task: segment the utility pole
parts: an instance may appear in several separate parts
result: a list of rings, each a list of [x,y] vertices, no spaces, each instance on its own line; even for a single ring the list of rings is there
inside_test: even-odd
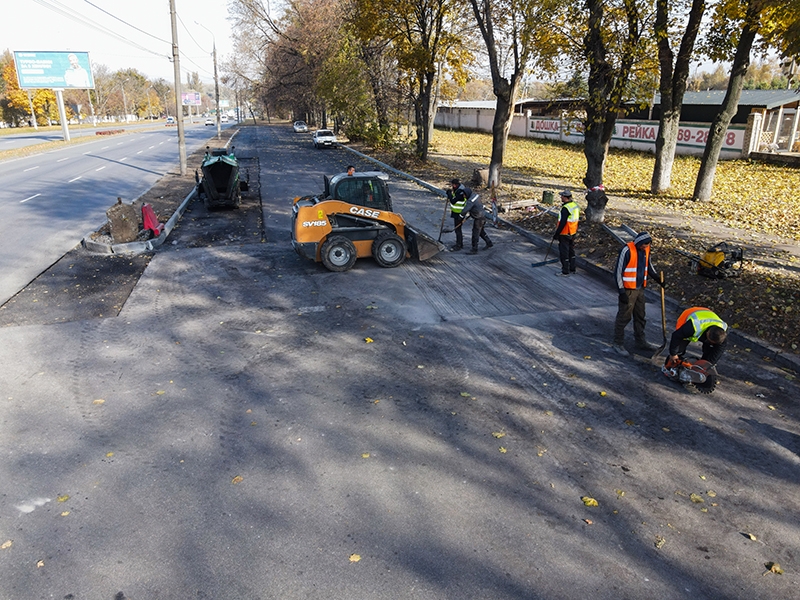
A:
[[[213,64],[214,70],[215,92],[216,120],[217,138],[220,139],[221,135],[220,105],[219,102],[219,84],[217,64],[217,56],[215,38],[214,33],[206,27],[197,21],[195,23],[207,30],[212,35],[213,45]]]
[[[173,64],[174,68],[174,80],[176,100],[176,107],[178,134],[180,166],[180,173],[182,176],[186,175],[187,169],[187,163],[185,137],[184,132],[183,113],[181,101],[181,78],[177,31],[177,25],[175,4],[175,0],[169,0],[170,8],[172,39]]]

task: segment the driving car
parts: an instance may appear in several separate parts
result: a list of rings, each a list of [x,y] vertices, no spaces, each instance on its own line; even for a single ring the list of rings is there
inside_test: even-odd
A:
[[[210,117],[205,119],[205,126],[207,126],[211,125],[211,126],[215,125],[215,120]]]
[[[325,129],[319,129],[313,133],[313,144],[315,148],[335,147],[337,144],[337,139],[335,134],[331,130]]]
[[[166,120],[166,124],[169,125],[171,125],[175,123],[175,121],[174,117],[170,116],[168,116]]]
[[[294,122],[293,127],[294,132],[299,133],[304,133],[308,132],[308,128],[307,124],[303,121],[298,121]]]
[[[224,114],[220,116],[220,119],[221,123],[228,123],[229,118],[227,117],[229,116]]]

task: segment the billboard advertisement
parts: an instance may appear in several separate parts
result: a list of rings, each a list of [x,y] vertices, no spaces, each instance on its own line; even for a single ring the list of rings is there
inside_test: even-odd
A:
[[[201,94],[198,92],[185,92],[181,94],[182,106],[201,106]]]
[[[94,89],[93,76],[88,52],[67,52],[15,51],[14,55],[19,85],[23,89],[39,89],[43,88],[58,89]]]

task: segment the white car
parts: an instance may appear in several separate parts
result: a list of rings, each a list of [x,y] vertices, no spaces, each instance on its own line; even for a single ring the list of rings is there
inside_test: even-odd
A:
[[[293,129],[295,133],[304,133],[308,132],[308,128],[307,124],[303,121],[296,121],[293,125]]]
[[[228,117],[228,116],[224,114],[220,116],[220,122],[223,123],[228,123],[229,118]]]
[[[205,121],[205,126],[207,126],[211,125],[211,126],[215,125],[215,123],[214,119],[210,118],[206,118]]]
[[[313,133],[313,144],[315,148],[335,147],[337,144],[337,139],[335,135],[331,130],[325,129],[319,129]]]

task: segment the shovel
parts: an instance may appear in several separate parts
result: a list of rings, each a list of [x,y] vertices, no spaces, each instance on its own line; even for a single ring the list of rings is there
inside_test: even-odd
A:
[[[667,344],[667,335],[665,313],[665,301],[664,278],[663,270],[660,274],[660,292],[661,314],[663,341],[662,345],[657,349],[651,358],[652,361],[659,356],[664,350]]]
[[[548,257],[552,247],[554,240],[552,240],[547,250],[544,260],[539,262],[532,263],[531,266],[535,268],[538,267],[559,262],[560,258],[556,258],[548,260]]]
[[[443,228],[441,231],[442,234],[447,233],[451,233],[455,232],[455,230],[462,226],[470,217],[470,215],[467,215],[456,227],[452,228]]]

